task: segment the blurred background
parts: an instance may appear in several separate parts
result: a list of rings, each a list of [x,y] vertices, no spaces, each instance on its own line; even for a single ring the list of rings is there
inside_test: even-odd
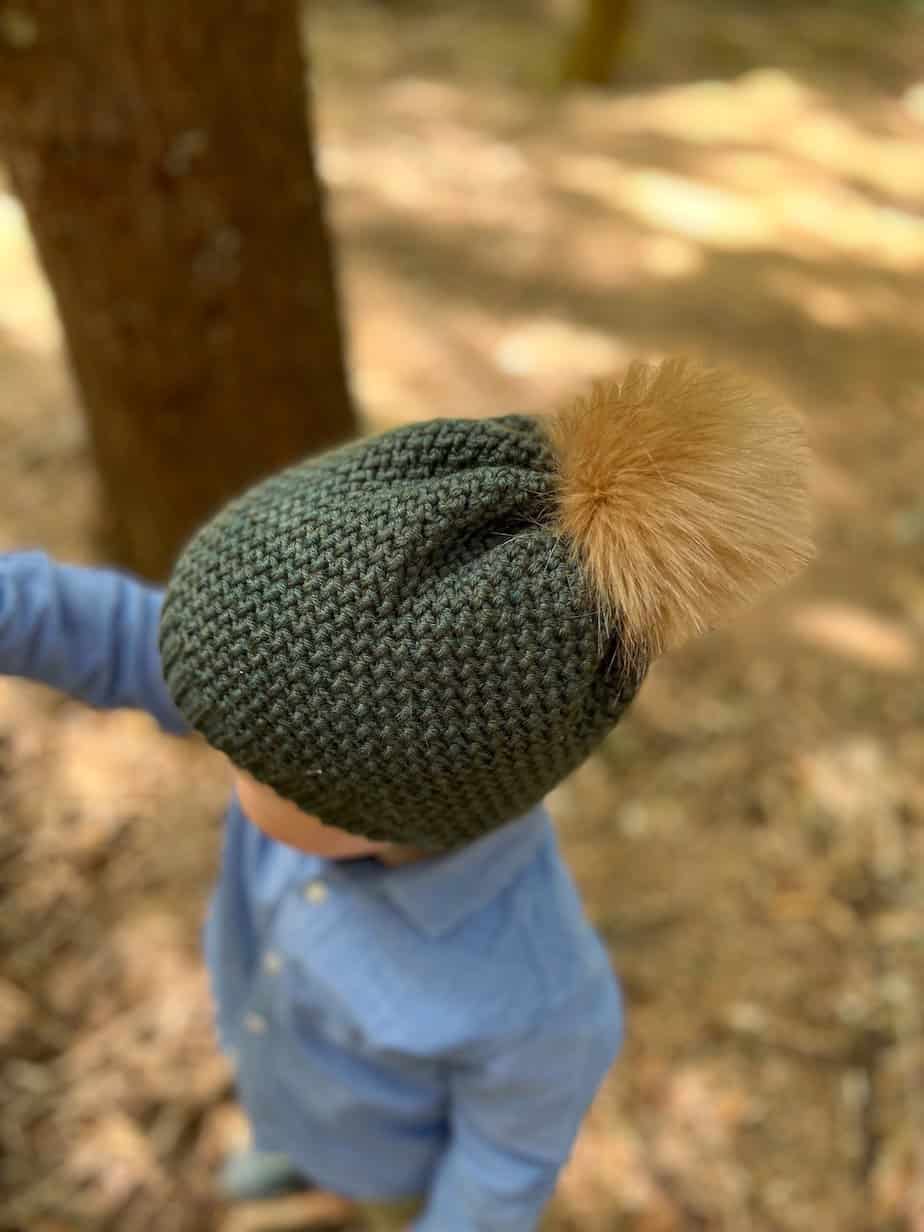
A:
[[[305,10],[282,0],[89,8],[60,0],[0,1],[0,504],[0,550],[38,546],[69,562],[114,562],[161,579],[185,536],[223,498],[285,460],[348,435],[427,417],[541,409],[640,358],[680,353],[731,365],[805,414],[815,452],[818,560],[798,583],[734,625],[659,663],[607,746],[549,798],[573,870],[626,989],[629,1041],[590,1114],[553,1206],[554,1232],[924,1232],[924,12],[899,1],[509,0],[505,3],[320,0]],[[209,1186],[217,1159],[242,1130],[227,1071],[214,1046],[197,936],[216,859],[227,781],[211,754],[163,736],[142,715],[95,713],[34,684],[0,680],[0,1229],[4,1232],[262,1230],[292,1225],[292,1214],[243,1215],[218,1209]]]

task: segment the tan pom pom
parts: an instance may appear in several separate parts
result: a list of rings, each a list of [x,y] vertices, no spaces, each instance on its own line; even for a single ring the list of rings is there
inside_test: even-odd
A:
[[[547,433],[557,463],[558,497],[552,530],[567,538],[591,587],[605,634],[618,622],[627,652],[649,658],[720,622],[769,589],[792,578],[812,557],[808,479],[809,454],[801,418],[750,392],[732,375],[672,358],[657,366],[634,363],[621,385],[596,384],[591,394],[551,414],[537,417]]]

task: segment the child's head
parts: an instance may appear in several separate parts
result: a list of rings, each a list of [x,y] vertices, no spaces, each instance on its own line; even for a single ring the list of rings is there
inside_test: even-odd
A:
[[[344,860],[363,857],[375,857],[385,863],[394,865],[411,862],[425,854],[412,848],[386,842],[376,842],[324,822],[316,816],[307,813],[244,771],[234,770],[234,779],[238,798],[248,818],[271,838],[308,853],[332,860]]]
[[[176,704],[193,726],[255,782],[243,790],[255,808],[259,783],[316,820],[307,824],[260,792],[270,824],[289,842],[307,825],[337,853],[413,848],[432,853],[459,846],[526,812],[590,755],[631,703],[652,658],[798,570],[809,556],[805,445],[796,417],[755,400],[728,377],[670,362],[655,370],[636,364],[621,387],[606,387],[553,415],[427,421],[351,443],[278,473],[237,498],[199,531],[180,556],[167,589],[159,634],[165,677]]]

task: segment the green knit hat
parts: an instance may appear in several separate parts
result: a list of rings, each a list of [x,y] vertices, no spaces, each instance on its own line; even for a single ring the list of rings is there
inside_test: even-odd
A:
[[[187,720],[233,763],[322,821],[366,837],[437,851],[464,843],[527,811],[586,759],[627,709],[654,655],[794,571],[807,559],[804,446],[798,419],[754,400],[726,377],[673,362],[656,369],[635,365],[621,387],[603,387],[553,415],[437,420],[412,424],[314,456],[258,484],[228,505],[195,535],[176,563],[162,609],[160,645],[167,687]]]

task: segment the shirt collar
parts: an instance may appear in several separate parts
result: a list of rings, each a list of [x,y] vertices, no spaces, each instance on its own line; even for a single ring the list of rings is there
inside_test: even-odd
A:
[[[495,899],[528,864],[543,843],[553,838],[551,822],[545,807],[541,803],[520,818],[503,825],[457,851],[418,862],[384,870],[377,880],[378,888],[419,928],[433,936],[447,932]]]

